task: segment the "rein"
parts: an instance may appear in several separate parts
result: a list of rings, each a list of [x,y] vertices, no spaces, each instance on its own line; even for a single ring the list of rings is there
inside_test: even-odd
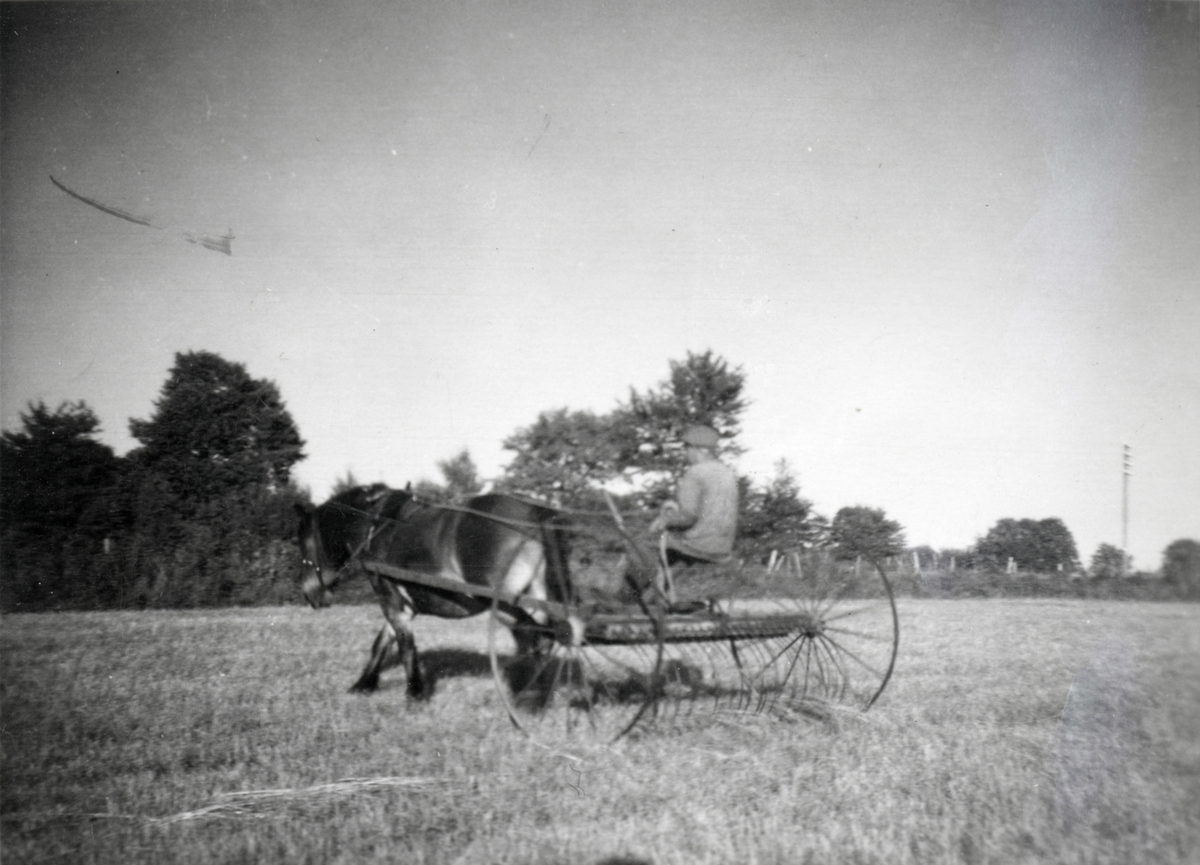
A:
[[[404,512],[411,504],[430,509],[448,511],[477,516],[501,525],[515,529],[531,536],[543,527],[542,523],[520,520],[499,516],[461,505],[446,503],[438,503],[419,498],[410,494],[409,502],[406,502],[399,517],[385,517],[381,515],[382,505],[375,514],[342,502],[327,502],[324,506],[330,506],[371,518],[374,524],[379,522],[406,523],[412,511]],[[564,509],[521,496],[509,496],[515,500],[551,510],[564,515],[597,518],[606,518],[602,512]],[[598,535],[594,531],[575,525],[556,525],[555,528],[581,535]],[[624,525],[619,511],[612,511],[620,531]],[[632,514],[641,512],[628,512]]]
[[[462,505],[433,502],[419,498],[409,493],[409,498],[401,507],[398,517],[386,517],[382,514],[387,496],[381,497],[370,512],[343,502],[326,502],[324,507],[333,507],[368,518],[371,522],[367,536],[351,553],[345,563],[337,569],[338,575],[355,564],[378,536],[382,523],[406,524],[417,510],[422,509],[449,511],[476,516],[513,529],[532,538],[544,528],[543,523],[520,520],[499,516]],[[559,508],[527,497],[505,494],[516,500],[565,515],[610,521],[627,548],[649,569],[662,571],[665,558],[657,563],[651,561],[635,541],[627,529],[621,512],[610,495],[604,495],[610,513]],[[593,528],[571,524],[553,526],[558,530],[599,539],[612,536]],[[320,562],[312,562],[306,556],[300,561],[315,570],[320,586],[324,591],[331,592],[333,588],[326,582]],[[317,560],[328,559],[322,534],[318,525],[314,527],[317,549]],[[668,569],[667,581],[669,586],[670,578]]]

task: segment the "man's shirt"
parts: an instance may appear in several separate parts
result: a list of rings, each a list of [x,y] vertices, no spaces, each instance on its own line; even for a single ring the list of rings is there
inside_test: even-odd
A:
[[[718,561],[728,558],[732,551],[736,537],[738,514],[738,480],[732,469],[717,460],[708,460],[689,467],[680,480],[677,492],[677,500],[683,513],[696,516],[695,522],[681,532],[671,531],[668,544],[681,552],[699,558]]]

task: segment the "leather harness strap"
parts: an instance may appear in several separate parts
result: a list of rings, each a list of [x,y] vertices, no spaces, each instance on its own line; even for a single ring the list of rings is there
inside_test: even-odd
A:
[[[445,577],[439,575],[405,569],[385,562],[367,560],[360,563],[362,567],[379,575],[395,580],[455,594],[498,600],[520,608],[528,612],[540,611],[560,620],[568,619],[568,610],[565,605],[552,601],[539,599]]]

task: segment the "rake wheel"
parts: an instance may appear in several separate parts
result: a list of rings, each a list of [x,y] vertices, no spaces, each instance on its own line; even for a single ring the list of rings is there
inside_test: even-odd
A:
[[[608,744],[622,737],[641,721],[653,716],[663,696],[661,666],[664,648],[660,639],[616,644],[593,644],[588,638],[588,624],[582,615],[542,625],[528,622],[517,624],[510,634],[511,617],[500,602],[495,602],[489,622],[489,655],[499,696],[512,722],[537,742],[550,743],[562,738]],[[652,620],[641,617],[652,628]]]
[[[501,700],[514,723],[536,740],[547,742],[560,735],[610,743],[638,726],[709,717],[715,712],[760,713],[783,717],[826,717],[833,705],[866,711],[878,700],[891,678],[899,643],[899,623],[892,590],[883,569],[874,562],[846,563],[816,554],[792,559],[792,567],[690,615],[673,614],[657,619],[641,612],[569,615],[566,620],[516,625],[514,634],[527,651],[516,651],[503,604],[495,603],[489,627],[489,650]]]
[[[667,623],[662,671],[663,691],[675,699],[660,702],[656,718],[663,719],[724,710],[790,716],[798,714],[824,717],[832,705],[867,710],[877,701],[891,678],[898,648],[899,624],[891,587],[881,567],[874,563],[843,563],[817,554],[792,559],[791,568],[769,576],[754,592],[762,597],[731,598],[717,603],[715,612],[695,620],[673,619]]]

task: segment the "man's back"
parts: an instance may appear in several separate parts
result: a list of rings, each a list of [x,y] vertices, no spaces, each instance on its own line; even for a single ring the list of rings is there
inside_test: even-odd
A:
[[[714,458],[691,465],[680,480],[677,492],[680,509],[696,516],[696,522],[681,533],[670,538],[670,545],[681,552],[700,558],[716,561],[727,558],[732,552],[737,530],[738,508],[738,480],[732,469]]]

